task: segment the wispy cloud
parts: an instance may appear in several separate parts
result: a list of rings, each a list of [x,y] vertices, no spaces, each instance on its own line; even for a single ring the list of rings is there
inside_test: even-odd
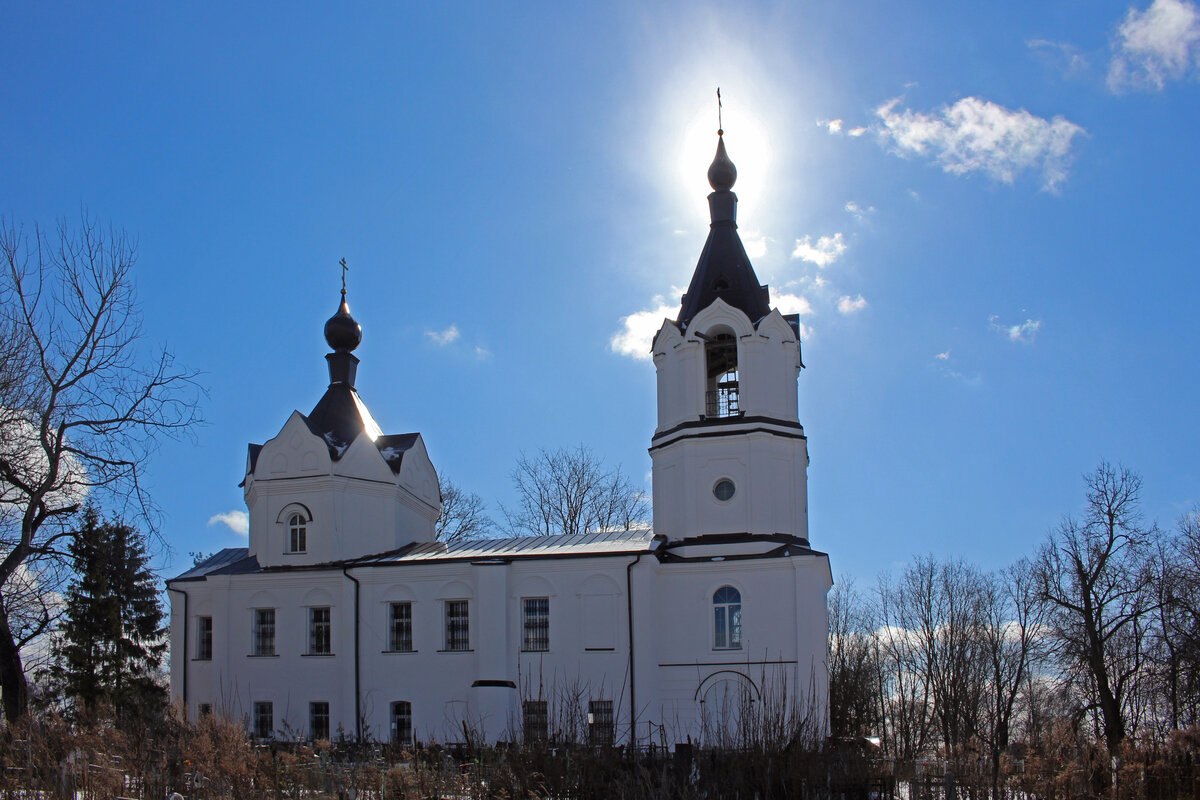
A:
[[[633,313],[621,319],[621,328],[610,338],[610,347],[613,352],[640,360],[649,360],[654,336],[661,327],[664,319],[673,319],[679,315],[679,305],[667,305],[661,297],[655,297],[652,302],[658,305],[651,309]]]
[[[1042,320],[1027,319],[1023,323],[1008,325],[1000,323],[997,315],[992,315],[989,319],[989,327],[1005,336],[1012,342],[1029,343],[1033,342],[1042,325]]]
[[[1027,47],[1036,53],[1054,68],[1068,76],[1078,75],[1086,71],[1090,66],[1087,58],[1082,55],[1076,46],[1066,42],[1058,42],[1045,39],[1031,39],[1026,42]]]
[[[845,204],[844,209],[853,216],[856,220],[860,221],[864,219],[867,214],[876,212],[875,206],[863,207],[855,201],[850,201]]]
[[[424,336],[438,346],[445,346],[454,342],[460,338],[460,332],[455,324],[452,324],[442,331],[426,330]]]
[[[816,124],[820,127],[826,128],[830,134],[837,134],[841,133],[843,125],[843,119],[827,119],[825,120],[818,120]]]
[[[235,533],[244,536],[248,536],[249,528],[248,512],[236,509],[214,515],[209,519],[207,525],[212,526],[218,524],[223,524]]]
[[[1161,91],[1168,80],[1179,80],[1200,68],[1200,12],[1196,5],[1186,0],[1156,0],[1143,12],[1131,7],[1118,29],[1114,43],[1115,53],[1109,65],[1108,86],[1114,92],[1133,90]]]
[[[929,114],[898,108],[901,98],[895,98],[879,106],[875,112],[882,124],[879,129],[880,141],[899,155],[926,157],[941,165],[946,172],[959,175],[979,171],[1010,185],[1020,172],[1041,172],[1044,190],[1054,191],[1066,179],[1074,136],[1087,133],[1084,129],[1060,116],[1047,120],[1022,109],[1016,111],[980,98],[968,97]]]
[[[847,132],[848,135],[852,137],[860,137],[868,131],[868,128],[864,126],[860,126],[849,129]]]
[[[476,346],[474,349],[474,354],[478,360],[485,360],[491,357],[491,351],[481,346]]]
[[[797,240],[791,258],[797,258],[817,265],[823,268],[837,260],[847,249],[842,233],[838,232],[830,236],[821,236],[814,242],[810,235]]]
[[[982,374],[977,371],[972,374],[968,374],[961,371],[952,363],[950,349],[937,354],[934,357],[937,370],[944,376],[975,389],[983,384]]]
[[[851,315],[867,307],[868,304],[865,298],[860,294],[853,298],[847,295],[841,297],[838,302],[837,307],[840,314],[847,315]]]

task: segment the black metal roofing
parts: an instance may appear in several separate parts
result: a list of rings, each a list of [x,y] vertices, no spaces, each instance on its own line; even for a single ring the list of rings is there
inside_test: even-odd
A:
[[[650,529],[611,532],[597,532],[548,536],[543,535],[494,539],[467,539],[448,542],[435,541],[419,543],[393,552],[358,560],[354,565],[379,565],[417,561],[505,559],[515,557],[559,557],[573,555],[586,555],[595,556],[652,550],[656,535]]]
[[[226,548],[220,551],[176,577],[168,581],[198,580],[213,575],[243,574],[261,571],[256,557],[249,556],[247,547],[240,548]]]

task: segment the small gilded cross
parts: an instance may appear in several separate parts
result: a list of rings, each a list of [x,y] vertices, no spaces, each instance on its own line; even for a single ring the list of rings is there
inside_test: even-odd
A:
[[[339,263],[342,269],[342,287],[341,291],[344,297],[346,291],[346,273],[348,269],[348,266],[345,258],[343,257]]]

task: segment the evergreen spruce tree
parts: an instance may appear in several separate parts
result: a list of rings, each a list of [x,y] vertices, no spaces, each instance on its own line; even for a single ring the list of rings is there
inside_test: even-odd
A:
[[[147,720],[165,708],[167,693],[156,677],[167,647],[163,611],[157,594],[157,580],[150,568],[142,534],[120,521],[104,521],[93,506],[83,512],[81,529],[72,539],[70,554],[76,574],[65,595],[64,619],[56,646],[58,669],[54,684],[79,717],[94,717],[110,710],[121,721]]]

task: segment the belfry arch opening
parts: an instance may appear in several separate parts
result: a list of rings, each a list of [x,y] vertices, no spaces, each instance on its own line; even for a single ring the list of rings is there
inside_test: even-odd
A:
[[[720,327],[712,330],[704,338],[705,343],[706,377],[706,416],[718,418],[736,416],[740,415],[740,401],[737,338],[730,328]]]

